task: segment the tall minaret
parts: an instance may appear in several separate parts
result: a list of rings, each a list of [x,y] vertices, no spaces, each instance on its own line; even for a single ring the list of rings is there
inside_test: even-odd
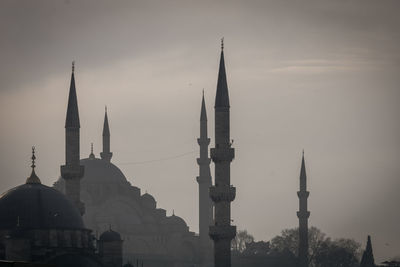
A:
[[[105,113],[103,129],[103,135],[102,133],[103,139],[103,152],[100,153],[101,158],[106,161],[110,162],[112,156],[112,152],[110,152],[110,133],[108,120],[107,111],[107,106],[105,109]]]
[[[61,175],[65,182],[65,193],[77,207],[82,215],[83,215],[85,211],[84,204],[80,200],[80,181],[84,174],[84,166],[80,166],[80,125],[78,108],[74,74],[74,61],[72,64],[72,71],[68,103],[65,126],[66,150],[66,161],[65,165],[61,166]]]
[[[230,203],[235,199],[235,187],[231,186],[230,181],[230,164],[234,157],[234,150],[231,146],[230,133],[230,115],[229,111],[230,107],[229,102],[228,88],[226,78],[223,48],[223,38],[221,44],[221,52],[215,104],[215,148],[211,148],[211,157],[215,165],[215,186],[210,188],[210,196],[214,203],[214,225],[210,227],[209,232],[210,236],[214,241],[214,259],[215,267],[231,267],[231,240],[236,236],[236,227],[231,225],[231,208]]]
[[[299,210],[297,213],[299,220],[299,242],[298,255],[299,267],[308,267],[308,219],[310,215],[307,206],[307,201],[309,194],[307,190],[306,182],[307,178],[306,173],[304,156],[304,152],[303,150],[302,158],[302,162],[300,174],[300,191],[297,192],[299,200]]]
[[[209,188],[211,187],[212,183],[210,168],[210,159],[208,156],[208,147],[210,143],[210,138],[208,138],[207,127],[207,117],[204,96],[204,90],[203,93],[200,120],[200,136],[197,140],[200,147],[200,157],[196,159],[199,166],[199,176],[196,178],[199,185],[199,234],[201,255],[200,256],[203,266],[212,260],[212,242],[208,234],[208,230],[213,221],[212,208],[212,202],[209,195]]]

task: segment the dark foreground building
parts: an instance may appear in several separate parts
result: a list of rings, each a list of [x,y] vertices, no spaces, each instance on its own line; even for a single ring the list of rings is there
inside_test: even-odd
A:
[[[10,262],[28,262],[37,264],[46,264],[50,266],[85,266],[89,267],[100,266],[122,266],[104,264],[103,259],[109,256],[106,250],[96,250],[94,240],[90,230],[86,228],[78,209],[67,197],[58,191],[42,184],[35,172],[35,157],[33,153],[32,173],[26,180],[25,184],[13,188],[1,195],[0,200],[0,260],[6,260]],[[3,265],[8,263],[2,261]]]

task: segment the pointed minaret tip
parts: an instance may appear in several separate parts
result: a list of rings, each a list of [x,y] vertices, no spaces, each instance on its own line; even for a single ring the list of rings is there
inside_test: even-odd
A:
[[[215,108],[228,108],[230,107],[229,102],[229,97],[227,81],[226,74],[224,58],[224,38],[222,38],[221,41],[221,51],[219,69],[217,84],[217,89],[215,101]]]
[[[103,125],[103,136],[109,136],[110,134],[108,119],[107,106],[105,106],[104,124]]]
[[[207,115],[205,103],[204,93],[204,89],[203,88],[202,99],[201,112],[200,121],[207,121]]]
[[[301,165],[302,163],[301,168],[302,174],[304,170],[304,175],[305,173],[305,161],[304,150],[302,153],[302,161]]]
[[[66,120],[65,124],[65,128],[80,128],[79,113],[78,109],[77,96],[76,91],[74,74],[75,66],[75,61],[73,61],[72,64],[72,69],[70,85],[68,102]]]

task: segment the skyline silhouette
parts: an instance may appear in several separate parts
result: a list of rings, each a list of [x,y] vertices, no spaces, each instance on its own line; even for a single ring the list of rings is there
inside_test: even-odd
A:
[[[380,5],[373,1],[336,2],[308,0],[302,5],[285,1],[222,4],[152,3],[63,2],[38,4],[3,1],[1,10],[7,10],[0,18],[2,35],[8,42],[1,44],[0,53],[5,60],[0,72],[0,119],[2,123],[0,165],[3,177],[0,186],[2,193],[27,178],[30,147],[35,144],[38,156],[37,167],[42,183],[50,186],[58,179],[60,166],[64,160],[63,131],[71,60],[76,60],[75,74],[81,124],[81,159],[90,155],[90,144],[94,143],[94,152],[98,157],[101,150],[104,106],[108,106],[108,116],[112,137],[113,162],[120,167],[130,182],[155,196],[159,205],[171,214],[173,209],[185,220],[192,231],[198,232],[197,166],[199,103],[204,87],[209,123],[209,135],[213,144],[214,120],[212,114],[216,85],[219,39],[225,37],[226,64],[232,108],[231,134],[237,155],[232,168],[232,182],[237,188],[236,200],[232,204],[232,218],[239,229],[246,229],[258,240],[269,240],[283,229],[296,226],[298,178],[302,149],[306,150],[310,216],[309,225],[316,226],[333,237],[352,237],[364,245],[368,233],[374,238],[374,256],[378,262],[397,255],[400,250],[398,223],[400,219],[398,209],[400,180],[399,147],[400,126],[399,119],[399,36],[397,32],[400,22],[396,12],[400,4],[393,0]],[[180,185],[181,199],[170,196],[176,185]],[[21,9],[31,10],[22,15]]]

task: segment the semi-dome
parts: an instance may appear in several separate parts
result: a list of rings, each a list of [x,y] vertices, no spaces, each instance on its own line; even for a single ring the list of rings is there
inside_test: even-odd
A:
[[[128,183],[124,175],[120,169],[112,163],[108,161],[91,156],[88,158],[83,159],[79,162],[83,165],[85,169],[84,177],[81,181],[82,184],[99,183],[113,183],[111,184],[120,183]]]
[[[116,241],[120,241],[122,240],[120,234],[118,232],[114,231],[111,229],[109,229],[101,234],[99,239],[101,240],[99,241],[109,242]]]
[[[84,224],[82,218],[78,210],[72,202],[64,195],[58,191],[50,187],[41,184],[39,179],[39,182],[33,183],[27,183],[11,189],[0,196],[0,229],[10,229],[14,228],[18,225],[26,229],[84,229]]]

